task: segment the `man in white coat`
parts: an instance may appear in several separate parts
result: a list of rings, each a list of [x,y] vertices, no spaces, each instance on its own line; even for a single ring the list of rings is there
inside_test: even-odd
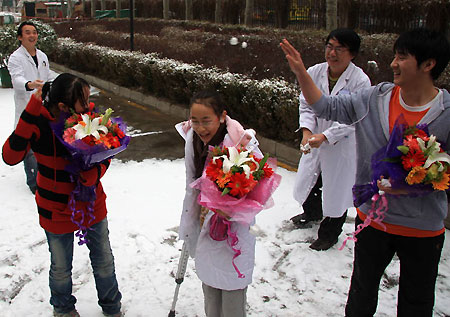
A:
[[[14,126],[16,126],[22,113],[35,89],[41,88],[46,81],[53,80],[56,74],[50,71],[48,59],[45,53],[35,47],[38,39],[38,31],[35,25],[29,21],[24,21],[19,26],[17,33],[18,40],[21,44],[19,48],[10,55],[8,62],[8,69],[11,76],[14,90],[15,110],[15,121]],[[27,154],[24,160],[24,167],[29,188],[34,193],[36,189],[37,163],[32,151],[30,150]]]
[[[323,119],[317,118],[301,94],[300,99],[300,129],[302,133],[301,149],[303,153],[299,163],[294,190],[294,198],[303,206],[304,212],[290,219],[298,229],[308,227],[308,222],[323,219],[319,207],[315,202],[322,196],[322,209],[324,218],[321,223],[318,232],[318,238],[309,247],[316,250],[327,250],[337,242],[347,215],[346,209],[353,206],[352,187],[355,181],[356,167],[356,151],[354,127]],[[366,87],[370,87],[370,80],[361,68],[354,65],[352,61],[358,53],[360,45],[360,38],[352,29],[336,29],[329,34],[326,40],[325,51],[326,62],[309,67],[308,72],[315,83],[323,93],[329,95],[348,94]],[[317,190],[322,183],[322,195]]]

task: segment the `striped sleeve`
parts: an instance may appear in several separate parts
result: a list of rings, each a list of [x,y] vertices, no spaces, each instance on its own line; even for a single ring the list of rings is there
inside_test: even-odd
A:
[[[5,163],[9,165],[15,165],[22,161],[31,147],[31,141],[39,139],[40,131],[36,124],[39,116],[42,105],[42,101],[33,95],[32,96],[26,108],[23,112],[15,129],[3,146],[2,153],[2,157]]]

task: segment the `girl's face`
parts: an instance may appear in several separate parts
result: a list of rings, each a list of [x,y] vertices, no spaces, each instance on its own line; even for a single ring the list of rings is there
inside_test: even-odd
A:
[[[214,112],[213,108],[197,103],[193,103],[190,109],[190,115],[191,125],[196,134],[200,137],[204,144],[207,144],[213,137],[216,133],[219,128],[220,124],[225,121],[226,111],[223,111],[221,115],[219,116]]]
[[[77,100],[74,106],[74,109],[76,113],[83,113],[87,111],[88,111],[89,103],[90,90],[87,86],[83,88],[84,98],[84,99],[86,102],[84,105],[82,100]]]

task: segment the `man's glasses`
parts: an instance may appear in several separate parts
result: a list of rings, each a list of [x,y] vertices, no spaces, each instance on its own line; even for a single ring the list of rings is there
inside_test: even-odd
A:
[[[334,50],[336,54],[341,54],[346,51],[348,50],[348,48],[341,46],[334,46],[330,44],[326,44],[325,47],[326,51],[330,51]]]

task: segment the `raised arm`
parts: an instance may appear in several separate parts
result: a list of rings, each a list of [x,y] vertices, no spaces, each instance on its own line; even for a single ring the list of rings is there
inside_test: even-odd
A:
[[[283,39],[280,44],[281,48],[285,54],[287,60],[292,71],[296,76],[302,92],[304,97],[308,104],[314,104],[321,98],[322,94],[315,84],[310,76],[307,72],[300,54],[286,39]]]

